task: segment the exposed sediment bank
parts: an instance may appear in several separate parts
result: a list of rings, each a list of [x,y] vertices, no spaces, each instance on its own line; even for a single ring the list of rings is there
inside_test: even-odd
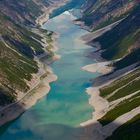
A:
[[[94,107],[93,117],[92,119],[85,122],[81,123],[81,126],[86,126],[95,122],[105,114],[109,107],[109,105],[108,101],[100,96],[100,92],[99,89],[105,85],[100,85],[102,86],[92,87],[87,88],[86,92],[90,95],[89,104]],[[112,68],[107,66],[109,65],[107,64],[110,64],[110,62],[100,62],[102,63],[97,63],[89,65],[83,67],[82,69],[90,72],[98,72],[104,74],[108,73],[108,72],[112,71]]]
[[[2,125],[9,121],[10,121],[16,118],[21,114],[31,107],[32,106],[40,99],[44,96],[49,92],[50,88],[49,84],[57,79],[57,78],[50,70],[50,72],[46,77],[41,80],[39,84],[21,99],[15,103],[12,104],[3,109],[0,110],[0,125]],[[48,74],[48,69],[47,72]]]
[[[90,72],[98,72],[102,74],[105,74],[110,72],[111,70],[112,72],[112,67],[109,66],[111,62],[102,62],[98,63],[98,62],[94,64],[90,64],[83,67],[82,69]]]

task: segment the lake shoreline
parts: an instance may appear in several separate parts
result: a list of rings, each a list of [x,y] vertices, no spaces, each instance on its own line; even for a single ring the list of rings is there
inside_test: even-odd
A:
[[[85,135],[86,137],[89,137],[90,134],[90,139],[96,140],[94,139],[103,140],[104,140],[107,135],[109,135],[109,133],[103,133],[102,131],[103,127],[102,126],[99,122],[98,119],[102,118],[108,111],[109,107],[109,102],[107,100],[100,96],[100,88],[101,88],[107,85],[114,80],[110,80],[109,82],[105,84],[101,84],[101,86],[94,86],[94,85],[86,89],[87,94],[90,96],[89,101],[89,105],[90,105],[94,108],[94,112],[92,112],[92,118],[86,121],[81,123],[80,126],[86,130]],[[97,60],[97,63],[93,64],[91,64],[87,65],[81,68],[84,70],[93,73],[97,72],[101,74],[100,76],[104,75],[113,71],[113,67],[108,66],[113,62],[106,61],[100,58],[100,54],[99,52],[95,58],[99,58],[95,60]],[[86,132],[89,131],[88,133]]]
[[[0,127],[1,127],[7,123],[15,119],[37,103],[37,101],[48,94],[50,90],[50,83],[51,83],[57,80],[57,76],[53,73],[52,69],[47,65],[49,65],[60,58],[60,56],[55,53],[57,51],[57,47],[55,43],[55,41],[58,37],[59,36],[55,33],[53,33],[52,38],[52,44],[53,48],[51,48],[51,50],[54,54],[54,56],[45,63],[40,61],[40,59],[46,57],[47,60],[47,58],[47,54],[45,53],[40,57],[41,56],[35,58],[37,62],[39,67],[39,71],[43,71],[42,75],[37,74],[33,74],[33,76],[37,77],[36,79],[32,78],[33,82],[34,80],[37,82],[33,83],[31,81],[28,83],[32,83],[30,90],[24,95],[20,96],[22,97],[17,97],[19,98],[18,101],[3,107],[0,110]],[[54,6],[50,6],[48,9],[44,11],[44,14],[36,19],[36,24],[39,25],[43,25],[44,22],[48,21],[49,15],[53,10],[63,5],[59,2]],[[45,35],[42,40],[44,48],[48,45],[46,41],[44,40],[46,40]],[[64,0],[63,6],[65,3],[66,5],[67,0]],[[46,53],[46,48],[45,51]]]
[[[99,30],[95,31],[97,32],[89,33],[86,37],[86,35],[80,38],[84,41],[84,43],[97,49],[91,54],[95,56],[91,57],[97,61],[97,63],[93,64],[85,65],[87,66],[82,67],[83,70],[94,73],[94,72],[98,72],[101,73],[100,77],[100,80],[98,79],[98,76],[95,80],[95,85],[92,86],[86,89],[87,94],[90,95],[89,103],[95,110],[91,119],[81,123],[82,124],[80,124],[83,129],[84,127],[86,131],[85,135],[88,139],[89,136],[88,136],[90,133],[90,139],[94,139],[103,140],[112,135],[113,132],[120,126],[129,120],[128,117],[129,116],[134,116],[132,115],[131,115],[131,111],[119,117],[111,123],[106,126],[102,126],[102,125],[98,120],[104,116],[110,109],[110,103],[104,98],[100,96],[100,89],[110,84],[122,76],[121,74],[126,74],[127,70],[124,69],[116,72],[114,72],[114,67],[112,66],[113,62],[114,61],[108,61],[102,58],[101,55],[102,52],[100,44],[97,42],[92,41],[97,37],[101,35],[102,35],[102,31],[104,33],[114,27],[114,25],[113,26],[111,25],[112,26],[107,26],[107,29]],[[113,73],[112,75],[116,76],[108,80],[108,76],[105,74],[110,74],[108,73]],[[139,109],[140,108],[135,108],[137,109],[132,110],[132,112],[137,113]],[[106,82],[101,83],[98,81],[102,80],[105,80]],[[119,125],[115,126],[114,124],[117,122],[120,122]],[[116,25],[119,23],[118,21],[115,25]],[[105,75],[104,78],[102,78],[103,75]],[[126,117],[127,119],[127,120],[125,119]],[[89,131],[89,133],[86,132]]]
[[[100,86],[94,86],[93,84],[93,87],[90,87],[86,89],[87,94],[90,95],[89,103],[94,109],[93,116],[92,114],[92,119],[89,120],[80,124],[82,127],[86,127],[87,126],[95,123],[96,122],[97,124],[97,120],[103,116],[107,111],[109,107],[109,105],[108,101],[100,96],[100,91],[98,90],[106,85],[106,83],[104,86],[104,84]],[[89,65],[84,66],[82,69],[86,71],[94,73],[97,72],[101,73],[101,75],[107,74],[108,73],[112,71],[113,69],[114,68],[107,66],[111,63],[109,62],[101,62],[97,63]]]
[[[34,105],[35,105],[37,101],[41,99],[43,97],[47,95],[50,90],[50,83],[51,83],[57,80],[57,76],[56,76],[48,65],[42,62],[41,63],[39,59],[38,62],[38,63],[40,67],[40,71],[43,71],[42,76],[41,74],[33,85],[32,83],[32,86],[30,90],[22,97],[16,102],[2,108],[1,107],[0,114],[0,126],[4,125],[6,123],[15,119],[23,113]],[[49,60],[48,64],[52,63],[60,58],[59,56],[55,54],[56,49],[53,48],[52,50],[54,54],[54,55],[51,60]],[[53,40],[55,40],[55,36],[53,36]],[[43,57],[45,57],[44,55]]]
[[[113,24],[103,28],[103,29],[98,30],[94,32],[90,32],[86,35],[82,36],[81,39],[83,42],[84,43],[92,47],[96,48],[96,50],[90,55],[93,55],[93,57],[91,58],[95,59],[96,63],[92,64],[85,65],[85,66],[81,68],[84,70],[93,73],[97,72],[101,74],[101,75],[99,76],[104,75],[113,71],[113,67],[111,67],[112,62],[111,61],[107,61],[101,57],[101,47],[99,43],[97,42],[93,42],[91,41],[100,36],[104,33],[108,31],[114,27],[114,26],[119,23],[117,21],[116,24]],[[103,116],[105,114],[104,111],[108,109],[109,105],[108,101],[101,97],[99,89],[105,85],[98,86],[94,86],[94,85],[86,89],[87,94],[90,95],[89,104],[95,109],[92,116],[92,119],[89,120],[80,124],[83,127],[85,127],[91,124],[96,122],[97,124],[97,120]]]

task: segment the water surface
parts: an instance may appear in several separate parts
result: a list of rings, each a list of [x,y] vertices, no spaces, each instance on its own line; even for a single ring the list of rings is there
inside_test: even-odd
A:
[[[34,106],[26,112],[20,117],[16,120],[8,124],[6,129],[3,128],[3,132],[0,138],[0,140],[61,140],[75,140],[79,139],[79,133],[84,130],[76,128],[80,125],[80,123],[85,121],[91,118],[93,110],[93,108],[89,105],[88,101],[89,97],[86,92],[85,93],[86,88],[90,86],[90,78],[96,77],[99,74],[95,73],[91,73],[81,70],[82,67],[88,64],[94,63],[94,61],[87,57],[87,54],[93,50],[93,48],[82,43],[79,39],[81,36],[86,34],[88,32],[73,24],[74,17],[68,12],[66,12],[54,18],[49,20],[44,26],[45,29],[53,31],[58,33],[60,37],[56,40],[56,44],[59,49],[57,53],[61,55],[61,59],[51,64],[51,66],[54,72],[58,77],[58,80],[51,84],[51,90],[47,96],[42,99]]]

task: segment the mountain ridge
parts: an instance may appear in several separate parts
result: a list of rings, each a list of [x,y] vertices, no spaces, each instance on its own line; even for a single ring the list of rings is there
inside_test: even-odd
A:
[[[34,0],[26,0],[28,1],[20,0],[11,0],[13,1],[5,0],[1,0],[0,3],[0,47],[0,78],[0,105],[3,106],[16,101],[24,93],[30,90],[30,89],[35,83],[35,82],[41,74],[43,74],[44,69],[40,64],[38,56],[43,56],[50,61],[54,55],[52,48],[52,39],[53,33],[42,29],[36,24],[36,20],[50,5],[52,6],[58,4],[59,1],[55,0],[48,1],[40,0],[42,1]]]

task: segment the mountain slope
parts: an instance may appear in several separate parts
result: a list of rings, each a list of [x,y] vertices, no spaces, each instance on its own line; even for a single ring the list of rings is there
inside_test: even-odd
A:
[[[104,34],[100,37],[94,40],[95,41],[99,41],[101,45],[101,49],[105,50],[104,51],[101,56],[107,59],[118,59],[128,54],[136,49],[139,49],[139,36],[140,22],[139,18],[140,16],[139,11],[140,13],[140,5],[138,5],[131,13],[131,14],[118,25],[115,27],[110,31]]]
[[[94,53],[92,57],[95,58],[102,57],[104,61],[109,61],[109,64],[105,65],[108,67],[113,67],[112,71],[108,73],[98,77],[93,80],[94,85],[93,89],[98,90],[99,94],[100,101],[98,105],[100,107],[100,103],[108,107],[101,107],[101,110],[99,110],[99,116],[101,116],[97,121],[102,125],[98,128],[100,136],[109,140],[122,139],[120,140],[128,139],[132,140],[135,139],[139,139],[139,131],[140,126],[139,124],[140,104],[139,100],[140,98],[140,44],[139,46],[140,40],[140,5],[139,1],[131,1],[126,0],[122,1],[117,1],[111,0],[105,1],[94,0],[96,1],[89,0],[90,5],[86,2],[85,9],[83,19],[86,25],[93,29],[92,31],[94,31],[91,35],[94,39],[89,42],[91,44],[95,47],[95,46],[99,46],[98,50]],[[117,21],[123,18],[116,26],[111,28],[106,32],[102,34],[100,32],[104,31],[103,27],[108,28],[106,26]],[[94,38],[98,32],[101,34],[99,37]],[[123,2],[123,6],[118,3]],[[132,130],[137,129],[136,132]],[[111,14],[111,19],[109,18]],[[127,8],[123,7],[127,6]]]
[[[36,0],[1,0],[0,3],[0,106],[3,106],[12,102],[16,101],[20,96],[28,91],[35,83],[39,76],[44,73],[41,72],[40,63],[37,58],[39,55],[43,55],[49,58],[53,56],[53,53],[50,51],[51,47],[50,40],[51,35],[50,33],[41,29],[37,27],[35,22],[36,18],[42,14],[45,8],[46,8],[51,4],[55,2],[56,0],[46,2],[43,0],[40,1]]]

